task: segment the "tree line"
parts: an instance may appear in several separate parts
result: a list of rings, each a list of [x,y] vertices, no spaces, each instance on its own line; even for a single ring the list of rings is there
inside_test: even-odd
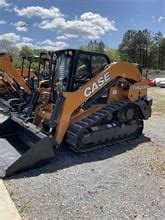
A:
[[[98,52],[105,53],[109,56],[112,61],[118,61],[122,60],[140,64],[143,68],[158,69],[165,69],[165,38],[161,32],[160,32],[153,34],[149,31],[147,29],[143,30],[129,30],[124,33],[122,41],[117,50],[109,47],[106,45],[101,41],[99,42],[95,41],[91,41],[86,45],[81,46],[80,48],[86,50]]]
[[[140,64],[144,67],[146,68],[159,69],[165,69],[165,38],[161,32],[160,32],[153,34],[149,31],[146,29],[144,30],[129,30],[124,34],[123,39],[118,49],[122,60],[126,60],[131,62],[135,62]]]
[[[111,61],[120,61],[121,59],[120,53],[118,49],[112,48],[111,48],[102,41],[96,42],[98,41],[94,40],[92,42],[92,40],[86,45],[84,45],[80,46],[80,49],[89,51],[94,52],[104,53],[107,54]]]
[[[113,62],[122,60],[140,64],[143,68],[158,69],[165,69],[165,36],[160,32],[152,34],[150,30],[145,29],[143,30],[129,30],[124,33],[122,41],[118,48],[113,48],[107,45],[102,41],[91,40],[88,44],[80,46],[80,49],[102,53],[106,53]],[[14,63],[18,68],[21,64],[21,56],[25,56],[38,55],[41,50],[39,49],[33,49],[27,46],[23,46],[20,50],[16,48],[9,42],[5,40],[0,40],[0,51],[4,50],[8,52],[13,56]]]

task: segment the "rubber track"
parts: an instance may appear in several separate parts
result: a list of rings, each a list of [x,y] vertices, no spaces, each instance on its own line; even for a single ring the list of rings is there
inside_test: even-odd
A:
[[[97,149],[108,145],[109,147],[112,143],[113,144],[133,139],[140,135],[143,129],[143,123],[140,111],[136,107],[135,103],[131,103],[130,101],[120,101],[102,108],[103,109],[98,110],[87,117],[76,123],[72,124],[68,130],[66,137],[66,141],[71,149],[77,152],[85,152]],[[107,143],[104,143],[100,145],[94,145],[89,148],[86,147],[82,149],[79,144],[81,139],[83,139],[84,131],[89,128],[92,127],[96,126],[109,116],[122,109],[126,107],[130,107],[131,106],[136,109],[134,112],[136,119],[139,124],[139,130],[134,133],[128,134],[126,136],[119,139],[114,140]],[[112,125],[113,127],[113,122]]]

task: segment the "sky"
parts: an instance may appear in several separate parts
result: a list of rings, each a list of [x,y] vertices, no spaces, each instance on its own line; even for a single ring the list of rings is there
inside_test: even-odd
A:
[[[165,0],[23,0],[0,0],[0,40],[6,39],[12,42],[15,46],[20,47],[26,45],[35,48],[44,48],[50,50],[56,50],[66,48],[77,48],[81,45],[87,44],[91,40],[103,41],[106,45],[116,49],[121,42],[124,34],[128,29],[141,30],[147,28],[153,33],[160,31],[165,35]]]

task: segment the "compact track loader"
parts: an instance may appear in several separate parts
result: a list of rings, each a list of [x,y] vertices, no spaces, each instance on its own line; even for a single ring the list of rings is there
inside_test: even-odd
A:
[[[12,61],[11,62],[11,57],[6,53],[0,53],[0,63],[1,79],[1,83],[2,81],[4,85],[2,86],[6,87],[6,90],[8,90],[10,94],[9,96],[11,97],[12,96],[13,98],[13,93],[18,93],[20,92],[18,87],[20,87],[26,93],[30,95],[31,94],[31,90],[29,86],[26,82],[24,77],[21,74],[19,70],[14,67]]]
[[[16,107],[22,103],[24,107],[26,105],[24,104],[29,104],[29,101],[33,95],[33,94],[37,87],[38,87],[49,78],[52,66],[51,59],[51,53],[46,52],[42,52],[39,56],[34,56],[22,57],[22,65],[21,69],[16,69],[13,65],[11,58],[8,54],[4,53],[0,53],[0,71],[1,69],[0,76],[0,94],[1,98],[0,102],[10,108],[10,107],[15,110]],[[31,68],[34,63],[38,66],[38,70],[35,72],[31,72]],[[27,65],[28,63],[28,68],[25,68],[25,61]],[[43,72],[48,75],[44,76],[43,77]],[[47,67],[47,72],[46,70]]]
[[[27,117],[25,113],[12,113],[9,119],[4,122],[0,125],[0,176],[5,177],[10,176],[18,172],[39,166],[54,158],[57,148],[63,144],[67,144],[68,147],[77,152],[87,152],[104,146],[113,144],[122,140],[127,140],[138,137],[142,133],[144,120],[148,119],[151,115],[152,100],[147,97],[147,84],[141,73],[136,66],[130,63],[126,62],[111,63],[106,55],[98,53],[81,51],[81,50],[68,49],[64,50],[56,51],[56,64],[52,74],[50,88],[38,88],[37,93],[38,93],[37,100],[33,106],[33,112],[31,112],[31,117]]]
[[[22,75],[20,70],[15,68],[13,65],[11,57],[6,53],[0,53],[0,107],[2,112],[7,112],[10,110],[9,109],[23,101],[29,96],[31,95],[31,90],[30,85],[26,82],[26,78]]]

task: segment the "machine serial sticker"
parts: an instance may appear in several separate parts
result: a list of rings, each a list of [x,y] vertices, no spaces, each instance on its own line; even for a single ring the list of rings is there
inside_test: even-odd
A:
[[[145,85],[135,85],[131,87],[133,88],[131,89],[136,90],[145,90],[149,87]]]

